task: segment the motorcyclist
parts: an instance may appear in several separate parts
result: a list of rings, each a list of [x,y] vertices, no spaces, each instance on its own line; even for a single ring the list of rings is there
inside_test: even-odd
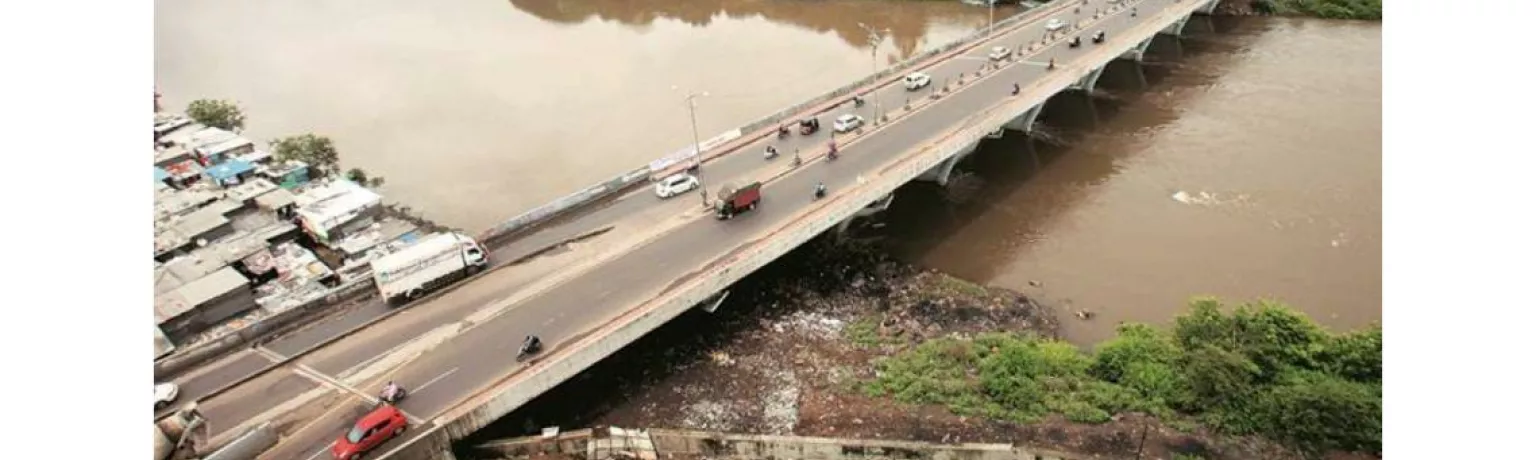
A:
[[[772,145],[768,145],[765,150],[765,157],[770,158],[777,157],[778,153],[777,149]]]
[[[1021,90],[1019,84],[1015,83],[1014,83],[1012,87],[1012,94],[1015,95],[1019,94]]]
[[[826,187],[823,182],[818,181],[814,192],[814,196],[819,199],[825,196],[826,192]]]
[[[838,153],[837,146],[835,141],[830,141],[829,146],[828,159],[835,159]]]
[[[386,383],[382,392],[382,398],[387,402],[393,402],[397,399],[400,392],[401,392],[402,388],[392,381]]]
[[[853,100],[855,107],[863,106],[865,101],[862,97],[856,95],[852,97],[852,102]]]
[[[1056,66],[1056,62],[1055,58],[1051,58],[1048,63],[1047,69],[1050,70],[1054,69]]]
[[[785,136],[789,134],[789,129],[786,125],[782,125],[778,127],[778,135],[781,137]]]
[[[528,335],[523,342],[520,352],[524,354],[532,354],[538,352],[541,347],[541,343],[538,337],[534,335]]]

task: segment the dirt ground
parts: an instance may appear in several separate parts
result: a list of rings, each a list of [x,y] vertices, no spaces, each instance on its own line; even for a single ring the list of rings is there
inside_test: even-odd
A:
[[[844,246],[810,248],[774,270],[769,279],[727,302],[707,328],[724,332],[701,332],[704,322],[681,325],[631,346],[642,350],[622,353],[574,380],[582,381],[537,410],[561,412],[559,416],[520,415],[525,429],[557,420],[565,427],[604,425],[638,428],[654,427],[748,433],[952,442],[1012,443],[1106,458],[1169,459],[1177,452],[1213,459],[1280,459],[1301,457],[1262,439],[1220,437],[1195,429],[1187,433],[1151,418],[1129,413],[1102,425],[1076,424],[1057,418],[1027,425],[957,416],[938,406],[912,406],[860,394],[856,383],[874,376],[873,362],[926,339],[953,334],[1028,330],[1054,338],[1059,320],[1086,321],[1071,312],[1054,312],[1049,303],[1009,290],[982,287],[935,272],[920,270],[888,258],[877,248]],[[620,381],[592,386],[593,381]],[[592,399],[593,393],[613,396]]]

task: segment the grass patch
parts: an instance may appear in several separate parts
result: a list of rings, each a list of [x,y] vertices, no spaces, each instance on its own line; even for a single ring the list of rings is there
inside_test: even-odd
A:
[[[1193,431],[1192,419],[1229,434],[1260,434],[1315,456],[1330,450],[1381,453],[1381,327],[1343,334],[1328,334],[1304,315],[1277,304],[1263,302],[1241,306],[1228,313],[1213,299],[1197,299],[1170,332],[1140,324],[1123,325],[1115,338],[1099,344],[1092,353],[1083,353],[1073,345],[1028,334],[994,333],[967,340],[948,338],[927,341],[912,349],[876,362],[877,376],[863,385],[866,395],[891,397],[907,403],[944,405],[957,414],[1030,423],[1050,414],[1061,414],[1075,422],[1103,423],[1116,413],[1147,412]]]
[[[926,283],[931,288],[941,293],[951,295],[960,295],[974,297],[985,297],[990,293],[986,287],[942,273],[932,273]]]
[[[891,342],[891,338],[883,337],[879,334],[879,320],[871,316],[866,316],[860,318],[845,326],[843,330],[843,335],[845,339],[854,344],[861,347],[872,348]]]
[[[1255,11],[1268,14],[1285,15],[1310,16],[1331,19],[1382,20],[1382,0],[1253,0],[1252,5]]]

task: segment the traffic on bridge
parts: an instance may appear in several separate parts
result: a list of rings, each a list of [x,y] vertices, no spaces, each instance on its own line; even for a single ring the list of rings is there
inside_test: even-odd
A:
[[[705,152],[703,164],[686,181],[636,191],[558,221],[491,252],[491,268],[472,279],[395,310],[379,301],[359,306],[336,318],[229,356],[177,377],[184,400],[197,400],[213,444],[225,443],[263,421],[280,427],[280,442],[261,458],[286,459],[330,458],[334,442],[379,403],[379,390],[392,381],[409,394],[396,403],[408,426],[373,450],[375,456],[398,458],[448,457],[439,447],[417,448],[442,432],[456,437],[483,426],[650,329],[626,329],[663,323],[680,312],[662,308],[716,282],[729,284],[757,267],[743,261],[752,255],[779,253],[848,217],[841,209],[857,210],[900,184],[874,191],[874,184],[923,155],[964,155],[933,150],[964,130],[997,130],[1001,125],[980,126],[985,118],[1027,100],[1044,101],[1061,89],[1045,84],[1054,76],[1092,75],[1079,89],[1089,89],[1106,62],[1139,49],[1168,24],[1178,24],[1206,3],[1195,0],[1088,0],[1073,2],[1059,1],[1022,13],[1023,20],[1003,21],[984,38],[927,60],[855,93],[811,108],[764,129]],[[726,221],[718,218],[722,186],[760,183],[761,199]],[[524,338],[538,335],[544,346],[530,358],[518,352]],[[690,168],[686,162],[654,178],[660,180]],[[824,185],[826,197],[812,193]],[[563,242],[556,250],[540,249]]]

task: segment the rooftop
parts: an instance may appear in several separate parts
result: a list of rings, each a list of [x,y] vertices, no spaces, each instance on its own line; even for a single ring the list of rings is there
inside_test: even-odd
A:
[[[232,291],[249,286],[249,281],[234,268],[227,267],[188,283],[183,284],[163,292],[159,292],[160,287],[158,284],[155,305],[156,321],[157,325],[178,317],[207,302]]]
[[[329,229],[350,221],[364,210],[378,205],[383,201],[381,196],[347,180],[335,180],[327,184],[310,188],[296,197],[295,202],[299,207],[298,215],[315,228]]]

